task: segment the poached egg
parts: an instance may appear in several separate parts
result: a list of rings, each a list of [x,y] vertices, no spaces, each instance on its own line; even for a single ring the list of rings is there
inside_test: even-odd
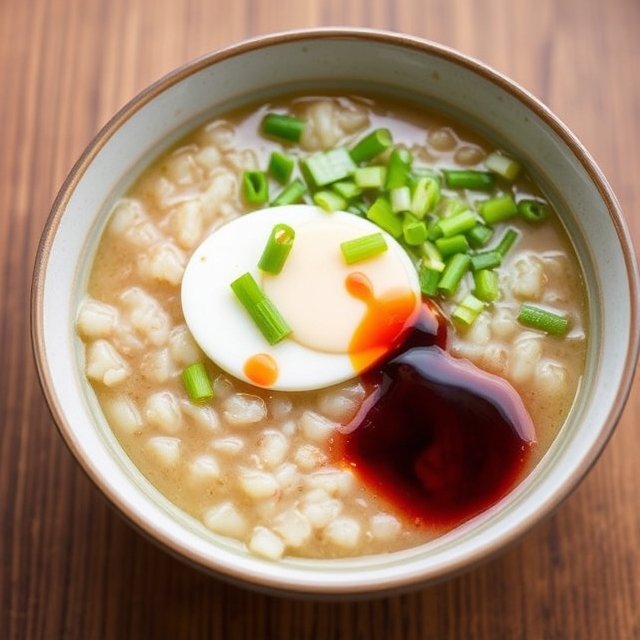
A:
[[[319,389],[353,378],[380,360],[396,346],[417,316],[420,304],[420,290],[416,270],[407,254],[394,238],[369,221],[346,212],[327,213],[318,207],[309,205],[289,205],[259,210],[242,216],[217,229],[203,241],[190,258],[183,277],[181,293],[182,308],[187,325],[197,343],[209,358],[232,376],[261,387],[291,391]],[[251,273],[293,331],[289,336],[275,345],[269,345],[229,286],[232,281],[247,272]],[[296,231],[293,246],[281,272],[276,275],[264,273],[257,266],[273,227],[281,222]],[[388,250],[376,256],[351,265],[346,264],[340,244],[373,233],[383,233]]]

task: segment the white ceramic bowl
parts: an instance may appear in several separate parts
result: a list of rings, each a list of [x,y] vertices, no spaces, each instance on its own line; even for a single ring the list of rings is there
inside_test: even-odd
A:
[[[579,142],[549,110],[519,86],[480,63],[444,47],[402,35],[370,31],[333,29],[280,34],[248,41],[193,61],[146,89],[119,112],[94,139],[71,172],[56,199],[41,241],[35,270],[32,298],[33,342],[43,389],[62,436],[90,478],[128,519],[171,552],[208,571],[258,588],[319,596],[347,594],[352,596],[388,592],[448,577],[499,551],[551,511],[576,485],[598,456],[617,422],[630,387],[638,350],[638,271],[632,246],[620,209],[601,172]],[[134,468],[111,433],[80,368],[74,326],[75,308],[86,281],[87,269],[111,200],[129,186],[140,166],[205,119],[244,104],[295,91],[318,91],[324,88],[344,89],[350,92],[374,92],[421,101],[461,119],[521,157],[557,207],[576,248],[586,276],[591,327],[585,376],[573,408],[555,443],[528,478],[488,513],[428,544],[397,553],[343,560],[286,559],[276,564],[253,557],[237,543],[214,535],[168,502]]]

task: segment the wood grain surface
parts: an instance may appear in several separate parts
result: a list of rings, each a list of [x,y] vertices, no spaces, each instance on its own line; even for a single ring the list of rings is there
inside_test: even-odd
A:
[[[114,513],[72,459],[52,423],[36,379],[28,332],[28,300],[32,266],[38,239],[57,189],[86,144],[108,118],[147,84],[191,58],[252,35],[293,28],[326,25],[351,25],[392,29],[434,39],[479,58],[514,78],[547,103],[585,143],[617,192],[637,244],[640,240],[640,4],[637,0],[369,0],[0,0],[0,638],[93,639],[101,638],[350,639],[640,639],[640,401],[638,376],[618,430],[590,475],[553,516],[496,559],[454,580],[407,595],[361,603],[305,603],[254,594],[219,582],[177,561],[145,540]]]

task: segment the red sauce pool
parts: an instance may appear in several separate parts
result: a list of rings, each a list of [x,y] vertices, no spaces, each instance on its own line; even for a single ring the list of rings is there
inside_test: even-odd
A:
[[[452,357],[446,351],[446,322],[438,312],[424,304],[418,320],[405,341],[392,357],[362,377],[370,393],[355,418],[333,442],[336,456],[350,466],[367,486],[417,525],[442,528],[451,528],[475,516],[500,500],[515,484],[520,477],[535,440],[533,424],[517,392],[504,380],[479,369],[468,361]]]

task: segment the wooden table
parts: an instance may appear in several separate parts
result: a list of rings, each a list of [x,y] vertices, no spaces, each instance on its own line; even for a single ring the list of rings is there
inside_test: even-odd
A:
[[[76,465],[54,428],[36,379],[28,334],[28,296],[35,248],[54,195],[80,152],[110,115],[147,84],[188,59],[254,34],[300,27],[343,24],[391,29],[431,38],[479,58],[511,76],[547,103],[587,145],[616,190],[636,241],[640,241],[640,8],[639,0],[493,0],[374,0],[360,2],[305,0],[0,0],[0,573],[0,638],[167,638],[424,639],[640,639],[640,440],[637,429],[640,418],[639,379],[618,429],[592,473],[555,514],[500,557],[452,581],[405,596],[360,603],[315,604],[267,597],[229,586],[189,568],[146,541],[114,513]]]

